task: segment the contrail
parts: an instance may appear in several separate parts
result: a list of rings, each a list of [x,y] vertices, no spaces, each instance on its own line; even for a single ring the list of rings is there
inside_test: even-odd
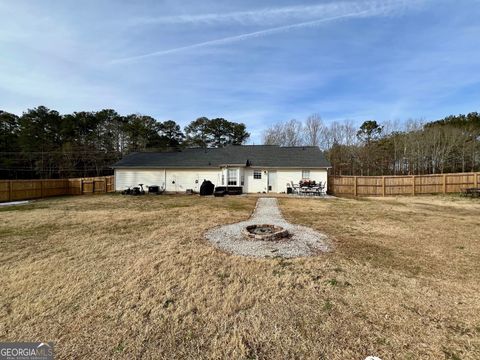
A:
[[[358,11],[358,4],[350,3],[350,9],[354,8],[356,11],[335,15],[314,20],[275,27],[248,33],[222,38],[170,49],[157,51],[149,53],[122,58],[111,60],[111,64],[125,63],[152,57],[161,56],[193,49],[217,45],[227,44],[245,40],[252,38],[261,37],[269,35],[301,28],[317,26],[323,23],[348,18],[371,16],[386,14],[398,8],[404,8],[408,7],[404,0],[388,0],[386,1],[367,1],[362,4],[365,10]],[[197,15],[199,16],[191,15],[181,17],[179,21],[194,21],[191,19],[201,20],[207,18],[211,18],[228,19],[229,17],[250,16],[256,12],[242,12],[240,13],[217,14]],[[301,12],[300,9],[306,10],[310,7],[295,7],[272,9],[259,11],[258,14],[289,13],[296,13]],[[336,9],[345,11],[348,3],[342,3],[330,6],[330,10]],[[178,17],[172,20],[177,21]],[[324,10],[328,5],[324,5]]]
[[[359,17],[371,12],[371,10],[366,10],[361,12],[351,13],[322,19],[299,23],[272,28],[249,33],[218,39],[170,49],[157,51],[145,54],[128,57],[117,59],[111,61],[112,64],[119,63],[123,63],[152,57],[165,55],[179,52],[192,49],[215,45],[218,45],[241,41],[252,38],[264,36],[300,28],[309,27],[321,24],[322,23],[337,20],[344,18]]]
[[[242,24],[259,24],[276,23],[290,19],[295,19],[304,18],[304,20],[317,18],[320,16],[333,16],[336,14],[357,11],[368,8],[373,10],[380,7],[388,7],[392,8],[400,5],[404,8],[406,5],[405,0],[368,0],[358,3],[356,2],[336,1],[324,4],[291,6],[275,8],[269,8],[246,11],[241,11],[226,13],[188,14],[183,15],[144,17],[135,18],[130,20],[129,24],[133,26],[139,25],[172,24],[198,23],[211,24],[236,22]]]
[[[237,22],[243,24],[265,24],[271,21],[278,22],[287,18],[304,17],[314,18],[320,15],[332,14],[350,8],[356,4],[341,2],[335,2],[333,3],[305,6],[305,5],[274,8],[269,8],[247,11],[241,11],[226,13],[212,13],[193,15],[189,14],[183,15],[135,18],[130,21],[130,25],[167,24],[202,23],[210,24],[219,23],[225,23]]]

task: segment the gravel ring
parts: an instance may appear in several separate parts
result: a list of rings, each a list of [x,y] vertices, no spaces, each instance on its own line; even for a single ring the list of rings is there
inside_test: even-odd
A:
[[[286,221],[281,214],[276,198],[259,198],[254,211],[249,220],[222,226],[211,229],[206,233],[206,239],[216,247],[229,253],[245,256],[260,257],[281,257],[288,258],[313,256],[321,252],[326,252],[331,250],[327,236],[308,227],[292,224]],[[291,234],[290,238],[277,241],[267,241],[247,239],[243,232],[246,226],[256,224],[270,224],[283,227]]]

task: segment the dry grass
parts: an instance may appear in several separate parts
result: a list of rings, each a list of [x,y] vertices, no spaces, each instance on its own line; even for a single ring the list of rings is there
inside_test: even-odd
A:
[[[167,196],[140,198],[106,195],[51,199],[24,206],[0,209],[0,269],[2,288],[0,295],[0,340],[46,340],[55,342],[58,358],[192,359],[207,358],[263,358],[362,359],[372,353],[385,359],[480,359],[480,235],[480,203],[466,199],[435,197],[348,200],[280,199],[286,219],[319,229],[334,238],[335,252],[317,257],[293,260],[270,259],[260,260],[227,255],[212,248],[203,238],[203,232],[209,227],[248,218],[256,202],[254,197],[207,198]]]

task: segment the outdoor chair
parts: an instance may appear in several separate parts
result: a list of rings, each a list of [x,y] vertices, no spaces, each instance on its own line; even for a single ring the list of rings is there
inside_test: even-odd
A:
[[[294,184],[292,180],[291,182],[291,186],[294,194],[300,194],[300,186],[298,184]]]
[[[319,182],[319,191],[320,195],[325,195],[325,182]]]

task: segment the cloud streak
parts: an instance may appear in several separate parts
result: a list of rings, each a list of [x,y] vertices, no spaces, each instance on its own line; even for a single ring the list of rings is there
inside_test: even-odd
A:
[[[379,16],[389,14],[405,6],[403,1],[369,1],[362,4],[364,6],[359,8],[359,4],[351,3],[342,3],[342,7],[337,4],[327,4],[322,7],[331,6],[331,9],[335,9],[336,14],[308,21],[275,27],[243,34],[212,40],[170,49],[156,51],[144,54],[121,58],[112,60],[111,64],[127,63],[153,57],[162,56],[194,49],[218,45],[223,45],[246,40],[253,38],[262,37],[292,30],[303,28],[318,26],[325,23],[348,18],[355,18]],[[238,16],[238,14],[249,14],[254,12],[245,12],[243,13],[232,13],[215,16],[223,20],[230,16]],[[276,11],[288,13],[292,8],[269,9],[269,15]],[[213,16],[215,15],[200,15],[198,16],[191,16],[189,18],[202,19],[206,16]],[[307,9],[312,7],[295,7],[295,9]],[[349,12],[344,11],[348,8],[344,4],[350,4]]]
[[[130,25],[158,25],[181,24],[207,24],[212,25],[225,23],[230,24],[233,22],[245,25],[265,25],[288,21],[295,21],[313,19],[317,19],[320,17],[332,17],[347,13],[356,12],[369,11],[374,13],[380,11],[391,11],[395,9],[408,7],[407,3],[403,0],[367,0],[362,2],[343,1],[314,5],[304,5],[274,8],[270,8],[248,11],[242,11],[226,13],[215,13],[192,15],[188,14],[182,15],[136,18],[130,21]],[[409,6],[418,2],[410,2]]]

